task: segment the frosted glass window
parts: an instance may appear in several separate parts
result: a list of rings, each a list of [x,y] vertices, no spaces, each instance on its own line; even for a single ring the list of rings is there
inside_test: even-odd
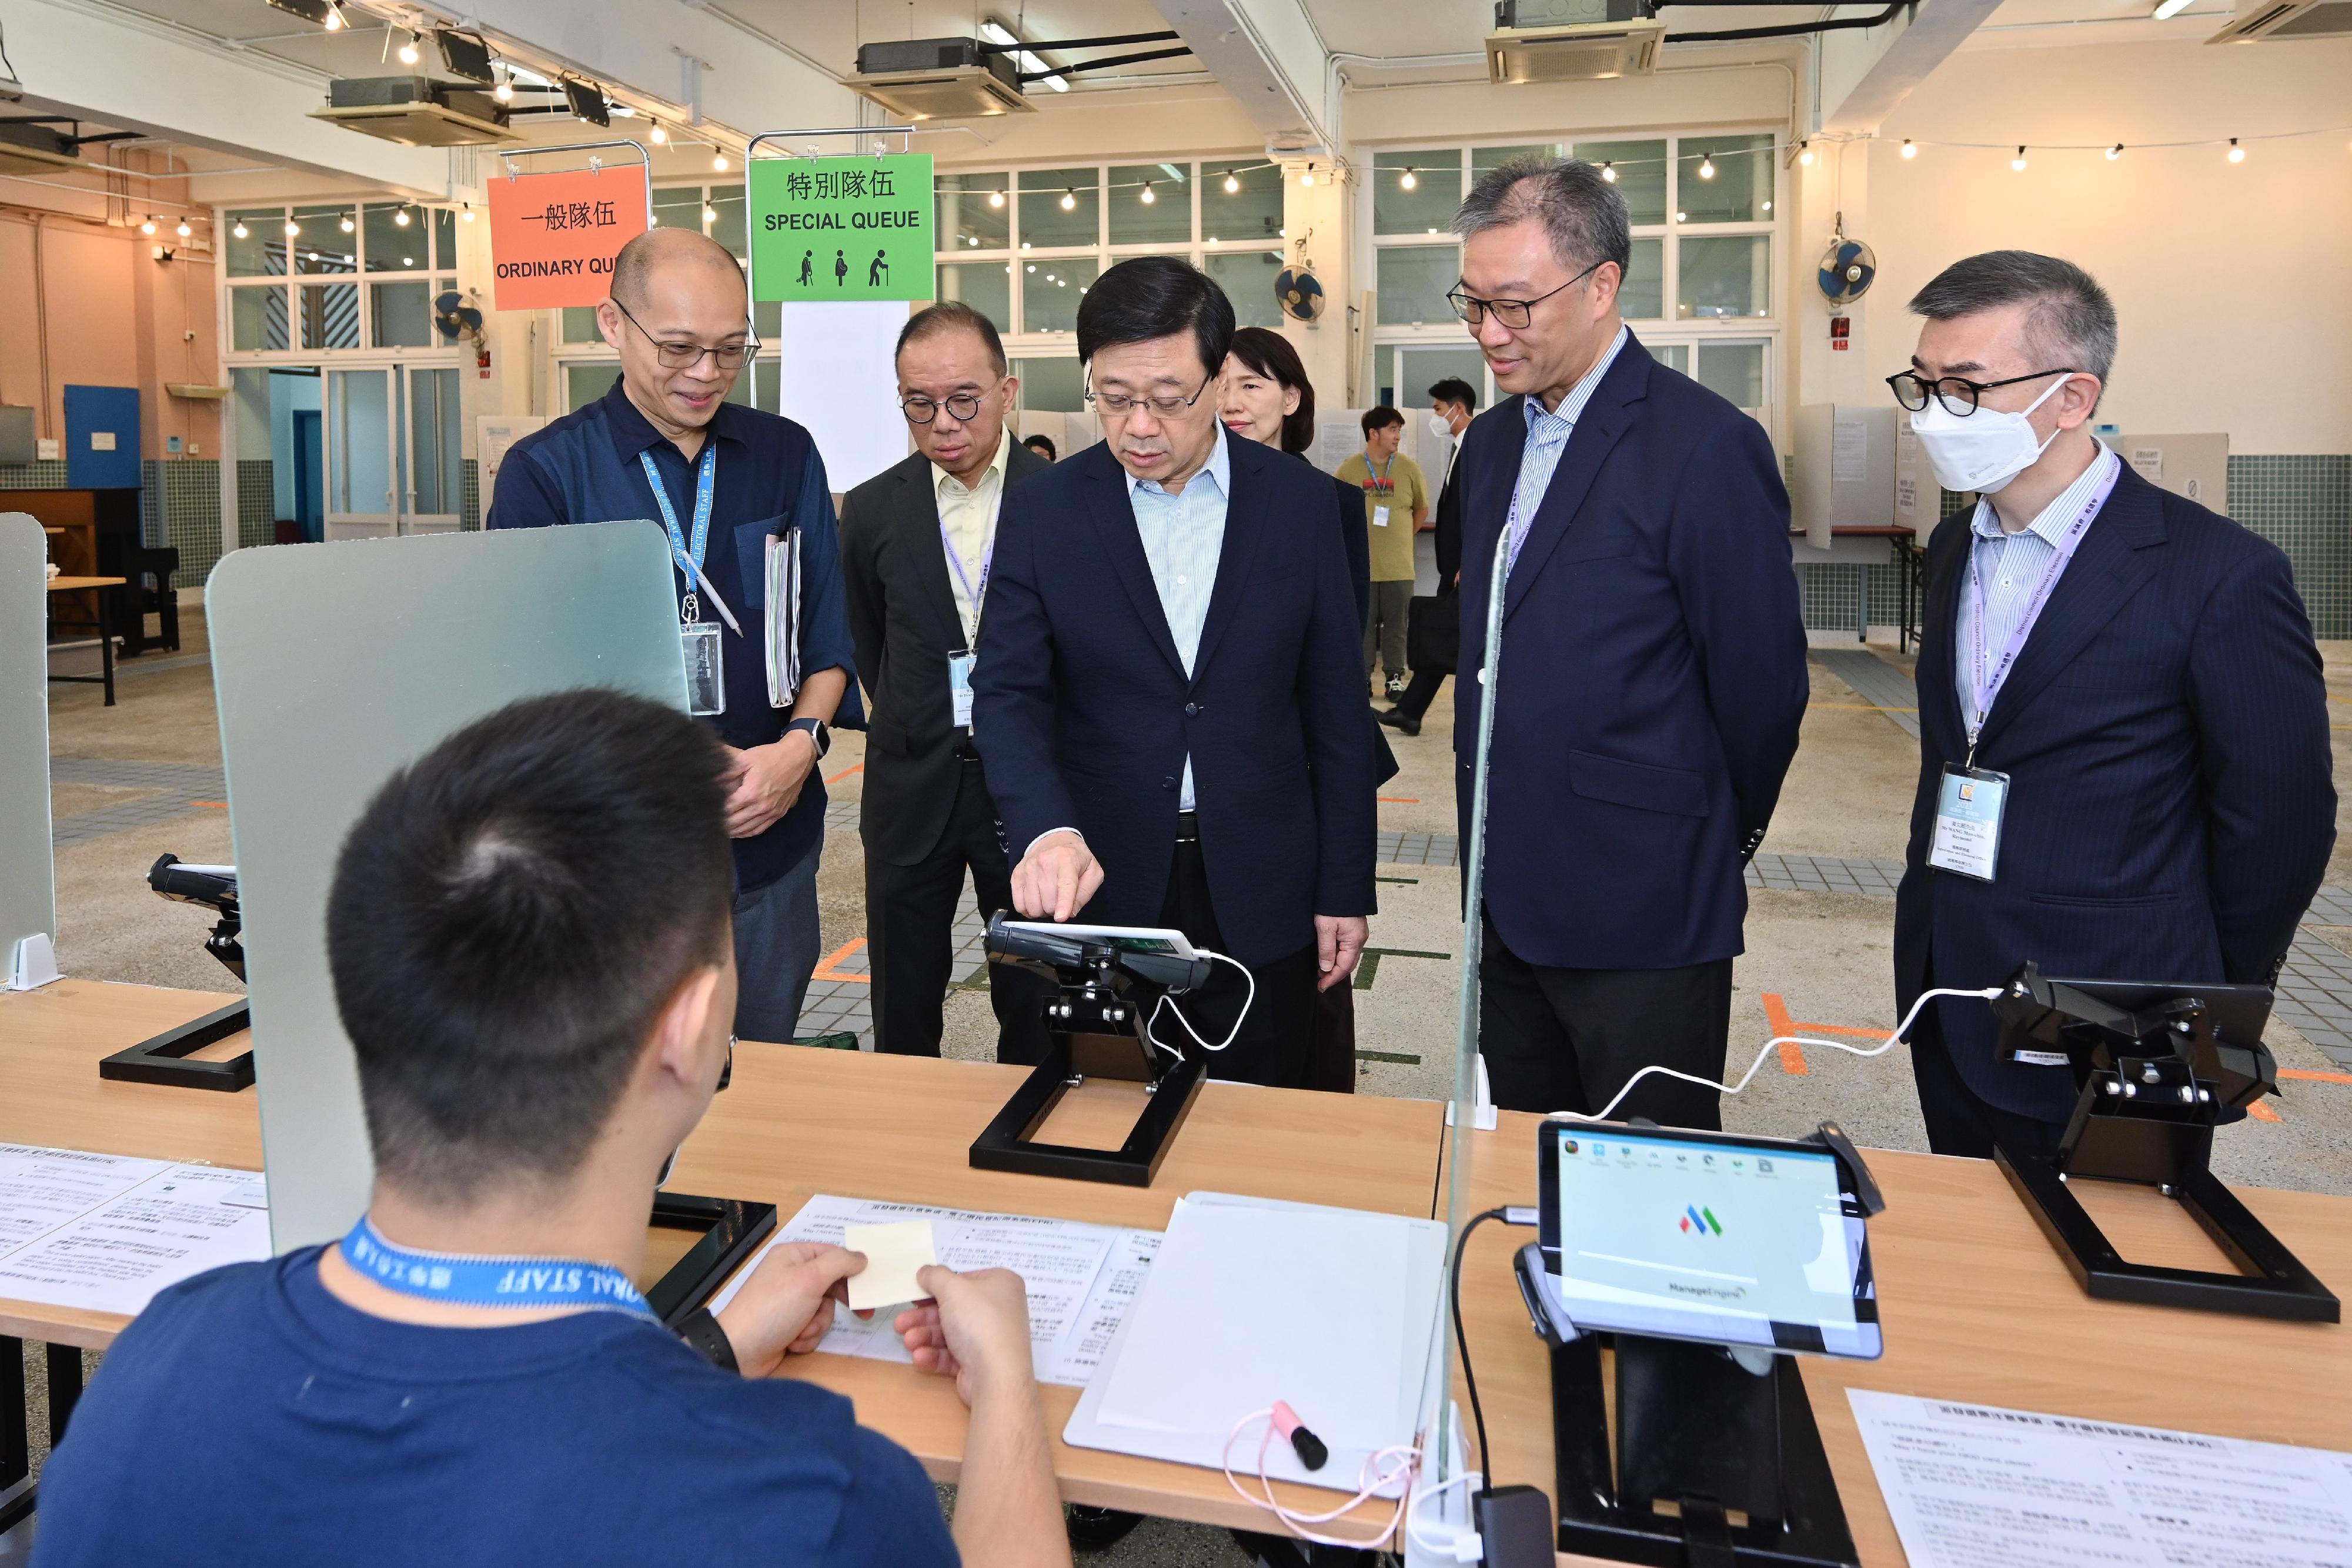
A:
[[[1769,296],[1769,238],[1761,235],[1735,236],[1681,236],[1678,248],[1679,263],[1678,315],[1684,319],[1706,319],[1759,317],[1768,314]]]
[[[1464,193],[1458,149],[1432,150],[1377,152],[1372,172],[1375,234],[1448,234]]]
[[[1276,296],[1275,284],[1286,260],[1279,250],[1255,250],[1244,252],[1214,252],[1203,257],[1203,270],[1223,289],[1234,306],[1238,326],[1279,327],[1285,316]]]
[[[1457,319],[1444,296],[1460,279],[1460,253],[1457,246],[1383,248],[1377,253],[1377,316],[1381,326],[1453,322]]]
[[[935,244],[943,251],[968,249],[1004,249],[1010,245],[1010,175],[1004,172],[965,172],[938,174],[935,180]]]

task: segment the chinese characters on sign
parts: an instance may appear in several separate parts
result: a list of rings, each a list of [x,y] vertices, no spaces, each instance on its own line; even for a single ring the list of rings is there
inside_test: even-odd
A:
[[[607,296],[613,262],[622,246],[648,227],[647,171],[644,164],[545,173],[493,176],[488,188],[495,307],[501,310],[595,305]]]
[[[749,166],[750,225],[755,298],[762,301],[929,300],[933,296],[931,158],[923,154],[753,160]]]

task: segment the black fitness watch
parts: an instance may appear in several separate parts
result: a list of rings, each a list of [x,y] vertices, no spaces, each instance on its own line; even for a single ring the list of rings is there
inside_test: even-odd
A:
[[[680,1323],[677,1331],[683,1341],[719,1369],[730,1372],[740,1371],[735,1354],[724,1329],[707,1307],[696,1311]]]
[[[786,727],[787,731],[799,730],[806,732],[811,737],[817,758],[822,759],[829,750],[831,743],[831,729],[823,720],[813,717],[803,717],[791,721]]]

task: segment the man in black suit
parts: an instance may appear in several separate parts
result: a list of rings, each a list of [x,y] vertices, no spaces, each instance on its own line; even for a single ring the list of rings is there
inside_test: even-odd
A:
[[[1461,440],[1476,411],[1477,392],[1465,381],[1448,376],[1427,389],[1433,404],[1430,433],[1444,444],[1434,516],[1433,547],[1437,582],[1434,599],[1416,600],[1411,648],[1412,681],[1395,706],[1378,716],[1379,721],[1412,737],[1418,734],[1426,712],[1448,674],[1458,640],[1458,593],[1462,545],[1462,482],[1459,459]]]
[[[1922,758],[1894,942],[1898,1001],[1906,1011],[1927,988],[1996,987],[2029,958],[2052,976],[2168,983],[2272,983],[2327,863],[2336,831],[2327,697],[2309,622],[2284,553],[2238,524],[2147,482],[2089,434],[2117,348],[2116,315],[2105,290],[2073,263],[2028,252],[2001,250],[1956,262],[1910,301],[1926,321],[1909,371],[1888,378],[1943,488],[1979,493],[1972,515],[1946,520],[1932,535],[1917,683]],[[1941,998],[1920,1018],[1910,1050],[1921,1107],[1934,1152],[1989,1158],[1996,1143],[2022,1154],[2055,1151],[2078,1094],[2063,1056],[2000,1052],[1995,1024],[1982,1000]]]
[[[1006,493],[1050,465],[1012,438],[1004,423],[1016,389],[995,326],[970,305],[944,301],[909,318],[896,348],[898,390],[918,452],[848,493],[841,515],[849,625],[871,706],[861,814],[877,1050],[936,1056],[940,1052],[944,991],[951,980],[953,914],[968,871],[982,916],[1011,906],[1010,872],[969,715],[968,664],[991,575],[998,514]],[[1047,1044],[1042,1011],[1048,988],[1041,978],[1008,966],[989,965],[991,994],[999,1022],[999,1060],[1025,1064],[1042,1060]]]
[[[1249,969],[1249,985],[1226,967],[1180,1005],[1209,1047],[1213,1075],[1281,1085],[1304,1082],[1316,989],[1348,983],[1374,908],[1372,727],[1365,719],[1360,637],[1330,478],[1266,445],[1227,438],[1212,392],[1235,329],[1232,306],[1212,279],[1179,259],[1153,256],[1120,262],[1088,288],[1076,318],[1078,349],[1107,435],[1008,497],[975,674],[977,735],[1014,856],[1013,903],[1030,917],[1172,927]],[[1161,1015],[1156,1038],[1186,1054],[1202,1049],[1183,1025]]]
[[[1788,501],[1769,437],[1727,401],[1656,361],[1621,320],[1616,295],[1632,251],[1626,200],[1591,163],[1529,155],[1484,174],[1456,216],[1465,242],[1454,302],[1507,399],[1472,423],[1457,462],[1465,486],[1459,670],[1482,666],[1492,575],[1498,556],[1507,572],[1487,800],[1483,920],[1481,1045],[1496,1104],[1512,1110],[1598,1112],[1645,1065],[1719,1081],[1727,1051],[1734,956],[1743,949],[1744,860],[1760,841],[1796,747],[1808,691],[1806,642],[1790,553]],[[1715,1090],[1652,1075],[1625,1098],[1619,1113],[1704,1129],[1720,1125]],[[1468,841],[1483,689],[1475,677],[1456,687],[1457,800]]]

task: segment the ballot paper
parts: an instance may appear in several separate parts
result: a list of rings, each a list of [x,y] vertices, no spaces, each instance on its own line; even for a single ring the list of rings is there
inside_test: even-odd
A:
[[[845,1244],[849,1227],[928,1220],[933,1228],[939,1262],[961,1271],[1002,1266],[1022,1276],[1029,1297],[1034,1368],[1040,1382],[1084,1387],[1117,1333],[1142,1283],[1160,1239],[1158,1232],[818,1194],[779,1230],[769,1247],[793,1240]],[[834,1325],[817,1347],[823,1353],[911,1363],[887,1311],[865,1321],[838,1310]],[[713,1311],[724,1308],[768,1250],[764,1249],[711,1300]]]
[[[268,1260],[270,1254],[266,1189],[261,1173],[0,1145],[0,1297],[135,1316],[158,1291],[226,1263]]]
[[[2069,1568],[2093,1563],[2116,1568],[2344,1568],[2352,1563],[2352,1454],[1852,1389],[1848,1392],[1870,1459],[1911,1568]]]
[[[927,1299],[917,1275],[922,1268],[938,1262],[934,1224],[929,1218],[885,1224],[851,1224],[845,1227],[843,1246],[866,1255],[867,1266],[847,1281],[848,1305],[854,1310],[872,1310]]]

